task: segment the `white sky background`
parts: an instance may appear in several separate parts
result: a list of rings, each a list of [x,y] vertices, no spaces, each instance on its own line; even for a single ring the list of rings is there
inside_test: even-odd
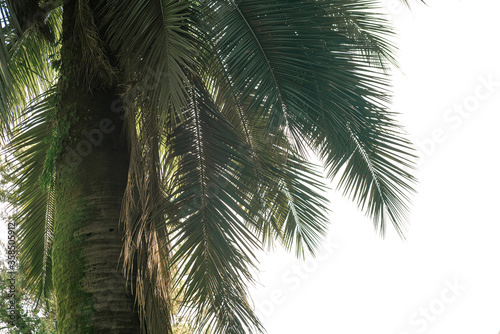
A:
[[[500,126],[500,2],[496,0],[428,0],[429,7],[416,4],[411,12],[399,5],[400,0],[384,0],[385,10],[390,13],[399,33],[400,63],[403,73],[394,73],[394,110],[402,113],[400,120],[406,127],[413,141],[420,147],[419,184],[410,219],[410,227],[405,243],[392,232],[383,240],[374,232],[370,220],[337,192],[331,192],[331,225],[329,239],[321,250],[319,259],[295,260],[293,255],[279,251],[260,257],[260,286],[252,290],[254,301],[269,334],[335,333],[342,334],[459,334],[480,333],[497,334],[500,330],[500,227],[498,190],[500,186],[498,137]]]

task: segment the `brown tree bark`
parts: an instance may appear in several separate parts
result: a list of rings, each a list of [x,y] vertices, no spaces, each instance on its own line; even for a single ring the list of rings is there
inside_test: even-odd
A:
[[[103,82],[100,72],[93,73],[85,59],[85,43],[80,39],[75,17],[77,1],[69,1],[64,4],[61,78],[59,83],[61,98],[56,117],[57,133],[61,138],[61,151],[57,171],[55,190],[56,206],[53,245],[53,273],[57,302],[58,326],[59,333],[70,334],[88,333],[103,334],[140,334],[140,324],[134,305],[134,298],[127,287],[120,260],[123,240],[119,222],[121,203],[127,183],[129,160],[129,151],[123,135],[123,115],[116,113],[112,108],[118,98],[116,84]],[[105,55],[113,62],[112,56],[104,46]]]

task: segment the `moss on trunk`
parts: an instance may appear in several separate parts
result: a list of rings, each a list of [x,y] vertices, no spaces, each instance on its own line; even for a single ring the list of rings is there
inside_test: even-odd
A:
[[[83,77],[88,74],[89,66],[82,57],[82,34],[75,33],[75,0],[65,3],[63,18],[63,43],[61,57],[62,64],[59,85],[61,98],[56,117],[58,157],[56,170],[55,199],[55,213],[53,249],[53,273],[57,302],[58,324],[59,333],[136,334],[141,331],[137,313],[134,307],[134,298],[128,291],[120,260],[123,238],[119,222],[121,203],[127,182],[129,161],[129,151],[123,136],[123,115],[115,113],[112,107],[119,98],[113,84],[103,82],[99,76]]]
[[[54,273],[54,281],[58,304],[58,323],[61,333],[139,333],[139,323],[134,307],[133,297],[126,291],[126,282],[122,272],[122,265],[119,260],[123,241],[119,221],[121,203],[127,182],[129,152],[121,135],[122,121],[118,115],[112,112],[110,106],[117,97],[112,90],[93,92],[92,96],[81,93],[63,94],[60,113],[74,113],[67,139],[63,140],[64,148],[57,168],[55,231],[53,249]]]
[[[66,180],[61,180],[56,199],[58,208],[55,220],[54,242],[53,247],[53,274],[57,297],[57,308],[58,328],[60,333],[93,333],[92,317],[95,312],[92,301],[92,294],[84,290],[83,285],[86,268],[83,251],[85,240],[79,232],[85,224],[87,215],[84,210],[88,207],[82,198],[78,200],[78,195],[71,190],[74,182],[73,178],[66,176]]]

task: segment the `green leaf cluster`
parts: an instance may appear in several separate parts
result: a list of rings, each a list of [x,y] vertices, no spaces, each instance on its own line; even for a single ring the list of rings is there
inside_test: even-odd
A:
[[[158,328],[158,310],[146,309],[145,296],[152,290],[139,284],[145,277],[167,293],[172,283],[181,316],[199,332],[224,333],[263,332],[263,328],[248,297],[248,285],[254,281],[256,250],[280,244],[300,257],[315,252],[327,230],[329,203],[325,196],[326,186],[318,167],[324,168],[329,179],[338,181],[338,188],[366,213],[382,236],[390,223],[403,237],[413,185],[414,156],[412,146],[390,108],[391,91],[388,68],[395,63],[392,26],[380,15],[376,0],[212,0],[208,1],[166,0],[105,1],[89,0],[63,1],[0,0],[2,27],[0,38],[0,124],[15,162],[18,191],[15,203],[19,209],[21,263],[25,266],[29,289],[47,297],[52,287],[52,246],[54,203],[52,186],[58,177],[58,162],[71,126],[71,108],[57,99],[60,93],[94,92],[112,86],[121,92],[121,101],[112,107],[123,114],[130,153],[129,183],[123,199],[124,258],[137,260],[138,268],[125,260],[125,272],[137,279],[136,297],[142,320],[151,328]],[[81,50],[77,63],[69,61],[68,50]],[[309,162],[310,151],[320,158],[322,167]],[[63,32],[62,15],[67,19]],[[69,76],[79,79],[70,83]]]

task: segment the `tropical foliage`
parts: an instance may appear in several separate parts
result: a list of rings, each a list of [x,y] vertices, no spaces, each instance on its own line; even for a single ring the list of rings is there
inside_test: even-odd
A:
[[[122,203],[124,272],[135,282],[134,292],[143,326],[153,333],[158,326],[157,305],[149,297],[170,299],[170,286],[179,293],[171,297],[181,304],[181,314],[202,332],[221,333],[261,332],[263,327],[255,315],[247,291],[256,267],[255,250],[278,243],[300,256],[315,251],[327,229],[328,200],[324,196],[326,186],[316,166],[307,160],[311,151],[320,158],[329,178],[372,219],[376,230],[384,234],[389,223],[403,236],[413,181],[412,147],[389,107],[391,93],[387,69],[395,63],[392,27],[379,13],[374,0],[243,0],[179,1],[167,0],[102,1],[94,0],[0,0],[2,31],[0,38],[0,121],[20,190],[17,198],[21,266],[26,269],[28,290],[47,299],[51,295],[52,281],[54,211],[59,209],[53,195],[58,192],[58,179],[70,162],[66,158],[72,130],[81,115],[61,112],[67,105],[67,91],[91,94],[113,86],[122,96],[111,106],[124,120],[130,162],[127,188]],[[79,64],[69,67],[68,45],[77,45]],[[74,155],[72,163],[92,156]]]
[[[0,295],[2,299],[0,307],[0,333],[17,334],[52,334],[56,333],[55,309],[53,296],[46,303],[40,303],[40,299],[30,294],[25,287],[25,273],[18,271],[14,277],[7,268],[5,253],[6,247],[2,244],[3,252],[1,256],[0,273]],[[14,297],[15,306],[13,307],[9,304]],[[14,284],[15,288],[13,290],[10,284]],[[15,326],[11,325],[15,322]],[[13,316],[12,311],[15,312]]]
[[[8,240],[15,243],[4,244],[0,241],[0,294],[1,298],[0,311],[0,333],[17,334],[28,334],[32,333],[45,334],[51,334],[56,333],[56,326],[54,300],[53,295],[42,303],[37,296],[31,294],[26,288],[26,274],[18,268],[14,259],[20,255],[16,253],[15,238],[9,238]],[[14,198],[15,194],[12,190],[11,186],[14,180],[8,170],[5,162],[0,162],[0,203],[4,208],[8,208],[10,204],[15,202]],[[11,227],[15,222],[12,211],[5,209],[0,216],[0,219]],[[12,227],[8,230],[12,231]]]

